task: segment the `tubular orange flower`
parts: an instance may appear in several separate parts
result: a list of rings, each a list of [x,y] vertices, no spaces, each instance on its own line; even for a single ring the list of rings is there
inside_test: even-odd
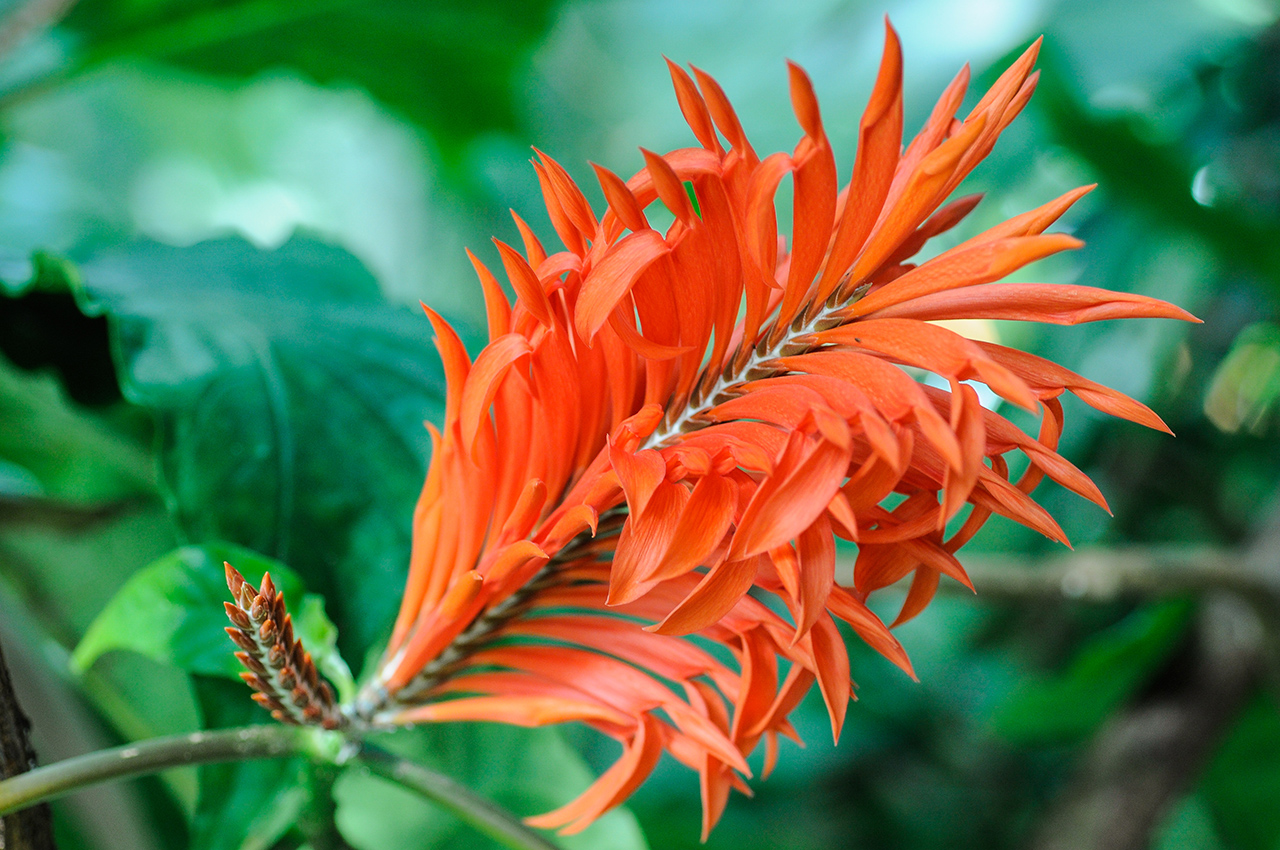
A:
[[[953,227],[978,203],[976,196],[943,203],[1025,105],[1036,84],[1036,43],[1009,68],[963,120],[954,117],[967,85],[967,68],[949,85],[923,129],[903,151],[901,57],[897,35],[887,27],[883,61],[862,124],[851,180],[842,189],[809,78],[790,65],[791,99],[803,136],[793,152],[758,157],[720,87],[706,73],[670,67],[678,103],[700,146],[660,155],[644,150],[645,167],[628,180],[595,167],[608,207],[599,218],[563,168],[541,152],[533,162],[562,250],[550,254],[518,217],[524,250],[497,243],[514,306],[491,271],[472,255],[486,302],[490,342],[472,362],[450,326],[428,307],[448,381],[447,411],[415,517],[414,544],[403,604],[386,653],[355,711],[374,725],[480,719],[533,726],[577,720],[615,738],[624,746],[621,759],[573,803],[529,822],[574,832],[629,796],[665,751],[700,774],[705,832],[719,819],[731,788],[746,791],[747,755],[764,742],[766,775],[775,763],[779,735],[796,737],[787,716],[816,680],[838,737],[851,693],[849,661],[837,620],[911,675],[904,648],[864,602],[870,592],[913,576],[898,623],[922,611],[943,576],[970,585],[955,552],[995,512],[1066,543],[1061,527],[1028,495],[1044,476],[1105,507],[1095,484],[1055,451],[1064,420],[1058,396],[1069,390],[1097,409],[1162,430],[1163,422],[1142,404],[1032,355],[967,338],[932,322],[941,319],[1009,319],[1064,324],[1123,317],[1194,318],[1161,300],[1079,286],[994,283],[1034,260],[1081,245],[1068,235],[1043,233],[1088,187],[1077,189],[917,265],[908,262],[930,238]],[[981,382],[1010,403],[1044,415],[1036,439],[981,404],[970,382]],[[788,174],[795,183],[791,245],[778,234],[774,193]],[[852,587],[835,583],[835,534],[858,545]],[[676,218],[665,234],[651,227],[645,211],[657,200]],[[923,368],[947,380],[949,392],[919,384],[901,366]],[[1014,483],[1004,456],[1019,450],[1028,457],[1029,471]]]

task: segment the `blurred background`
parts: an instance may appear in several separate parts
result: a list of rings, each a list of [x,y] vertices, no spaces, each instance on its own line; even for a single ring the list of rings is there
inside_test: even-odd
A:
[[[384,639],[403,584],[410,515],[429,449],[421,420],[440,418],[441,379],[419,298],[449,317],[475,351],[484,313],[462,246],[496,262],[490,237],[517,240],[508,207],[552,238],[529,159],[532,144],[560,160],[598,202],[588,159],[629,175],[642,164],[638,150],[689,146],[662,56],[708,70],[725,87],[758,151],[790,150],[799,134],[789,107],[784,59],[799,61],[815,82],[843,176],[853,161],[858,120],[874,79],[887,11],[903,40],[908,134],[965,61],[980,92],[1035,36],[1045,35],[1038,94],[966,186],[987,195],[955,241],[1083,183],[1100,183],[1060,224],[1089,244],[1021,276],[1158,295],[1198,314],[1203,326],[1143,320],[1052,329],[990,322],[967,330],[1039,353],[1153,406],[1178,437],[1144,431],[1068,401],[1064,453],[1100,484],[1114,517],[1049,484],[1036,493],[1076,543],[1073,553],[996,519],[966,551],[979,596],[949,592],[899,632],[921,679],[916,684],[869,651],[853,652],[859,698],[837,748],[817,698],[795,715],[807,748],[785,745],[777,773],[731,803],[708,848],[1280,848],[1280,535],[1273,498],[1280,475],[1280,25],[1274,0],[791,0],[787,2],[556,0],[2,0],[0,14],[0,637],[43,762],[154,734],[265,720],[234,676],[219,626],[221,558],[292,576],[318,642],[336,645],[356,673]],[[279,762],[191,770],[75,796],[53,807],[59,846],[67,848],[479,848],[491,845],[425,804],[370,776]],[[540,812],[574,797],[616,754],[586,731],[451,726],[401,733],[386,744],[437,766],[522,815]],[[565,847],[630,849],[698,847],[697,777],[667,761],[629,804]]]

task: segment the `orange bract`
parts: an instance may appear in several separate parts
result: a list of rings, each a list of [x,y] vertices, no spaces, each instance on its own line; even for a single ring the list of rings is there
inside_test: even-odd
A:
[[[863,604],[868,593],[914,575],[899,621],[915,616],[932,598],[942,574],[969,584],[955,551],[995,512],[1065,542],[1060,526],[1027,495],[1044,475],[1106,507],[1098,488],[1055,450],[1063,422],[1058,396],[1067,389],[1100,410],[1157,428],[1164,424],[1145,406],[1032,355],[971,340],[929,321],[982,318],[1068,323],[1125,317],[1193,318],[1161,300],[1076,286],[993,283],[1026,263],[1081,244],[1067,235],[1041,235],[1087,188],[999,225],[917,266],[908,262],[929,238],[952,227],[977,204],[973,197],[939,207],[1027,102],[1036,83],[1034,44],[961,121],[954,116],[967,84],[967,69],[948,88],[920,134],[902,151],[901,47],[889,28],[881,70],[863,120],[852,179],[843,189],[807,75],[790,66],[791,100],[804,135],[794,151],[758,158],[719,86],[702,72],[670,67],[678,102],[701,147],[644,155],[645,167],[628,181],[595,167],[608,207],[600,218],[561,166],[539,152],[534,164],[562,250],[550,255],[518,218],[523,252],[498,242],[503,269],[518,298],[512,306],[492,273],[472,256],[485,296],[491,341],[472,362],[449,324],[430,310],[448,381],[447,412],[417,511],[408,584],[389,647],[356,710],[376,725],[453,720],[500,721],[530,726],[579,720],[613,737],[624,747],[622,758],[575,802],[529,822],[577,830],[626,799],[665,751],[700,773],[706,831],[718,820],[732,787],[746,792],[747,757],[763,740],[770,771],[780,735],[796,736],[786,717],[816,680],[838,736],[851,691],[848,657],[837,619],[909,674],[907,655],[882,621]],[[1044,412],[1038,439],[982,406],[969,381],[984,383],[1011,404]],[[794,232],[789,247],[778,234],[774,192],[788,174],[794,182]],[[834,534],[859,546],[852,587],[836,585]],[[665,234],[650,228],[644,210],[658,199],[676,218]],[[949,392],[915,382],[901,365],[927,369],[949,382]],[[1025,452],[1030,470],[1013,483],[1004,454]]]

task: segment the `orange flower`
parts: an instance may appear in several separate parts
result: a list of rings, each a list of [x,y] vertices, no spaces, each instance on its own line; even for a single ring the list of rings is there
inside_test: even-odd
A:
[[[941,319],[1010,319],[1064,324],[1123,317],[1194,318],[1161,300],[1079,286],[994,283],[1014,269],[1081,243],[1067,235],[1043,233],[1089,186],[1015,217],[917,266],[909,261],[930,238],[953,227],[978,203],[975,195],[940,206],[1025,105],[1036,84],[1034,44],[961,121],[953,117],[967,87],[967,68],[948,87],[920,134],[902,151],[901,46],[889,27],[878,79],[864,115],[851,181],[842,188],[808,76],[790,65],[791,100],[804,135],[793,152],[758,157],[720,87],[704,72],[670,68],[679,105],[700,146],[644,156],[645,166],[628,181],[595,167],[608,207],[600,218],[562,167],[541,152],[533,164],[563,250],[550,254],[517,216],[524,251],[497,242],[503,269],[518,298],[512,306],[491,271],[472,255],[485,297],[490,341],[472,362],[450,325],[429,309],[449,384],[446,415],[415,517],[413,554],[403,604],[385,655],[356,710],[374,725],[457,720],[497,721],[532,726],[578,720],[620,741],[623,756],[577,800],[530,823],[576,831],[625,799],[648,775],[664,750],[700,774],[705,832],[719,819],[731,788],[746,791],[747,755],[764,741],[766,775],[775,763],[778,735],[796,737],[787,717],[816,680],[838,737],[851,692],[849,661],[837,619],[910,675],[904,648],[864,602],[869,593],[913,575],[899,622],[920,612],[943,576],[970,585],[955,552],[995,512],[1066,543],[1058,523],[1027,495],[1044,476],[1105,507],[1095,484],[1054,450],[1064,421],[1058,397],[1067,389],[1097,409],[1161,430],[1165,424],[1145,406],[1036,356],[969,339],[932,322]],[[1011,404],[1044,414],[1037,439],[982,405],[968,382],[982,382]],[[774,193],[788,174],[795,185],[791,245],[778,233]],[[835,534],[858,545],[852,587],[835,583]],[[665,234],[651,227],[645,212],[657,200],[676,218]],[[950,392],[919,384],[901,366],[921,367],[947,380]],[[1005,454],[1025,453],[1029,472],[1012,483]]]

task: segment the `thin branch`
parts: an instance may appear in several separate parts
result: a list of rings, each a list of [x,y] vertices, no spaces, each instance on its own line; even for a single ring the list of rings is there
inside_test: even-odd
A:
[[[1227,591],[1256,602],[1274,604],[1280,599],[1280,585],[1273,574],[1251,568],[1242,554],[1214,548],[1143,547],[1126,549],[1084,549],[1044,559],[1011,556],[975,555],[962,558],[980,600],[1040,598],[1103,602],[1129,597],[1153,599],[1214,590]],[[955,583],[945,583],[943,587],[966,594],[970,591]]]
[[[304,727],[280,725],[259,725],[151,739],[62,761],[0,781],[0,815],[9,814],[101,782],[123,779],[183,766],[265,758],[303,757],[337,766],[353,761],[367,766],[369,770],[422,795],[473,828],[513,850],[558,850],[557,846],[490,801],[479,796],[445,776],[365,742],[355,742],[339,733]]]
[[[509,847],[524,850],[560,850],[557,846],[518,821],[513,820],[506,811],[442,774],[430,770],[416,763],[394,755],[371,744],[362,743],[356,758],[374,773],[417,792],[431,800],[477,830]]]
[[[263,758],[280,758],[317,752],[312,731],[283,725],[262,725],[156,738],[87,754],[35,769],[0,782],[0,815],[7,814],[101,782],[148,774],[175,767]]]

